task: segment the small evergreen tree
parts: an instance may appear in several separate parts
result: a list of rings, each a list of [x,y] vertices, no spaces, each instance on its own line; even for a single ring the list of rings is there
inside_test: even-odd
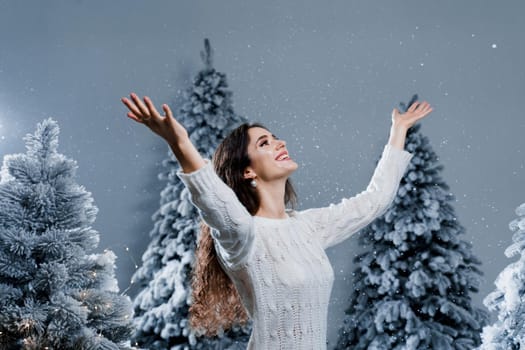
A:
[[[132,332],[132,306],[129,298],[118,294],[117,282],[114,275],[115,255],[110,250],[100,254],[87,254],[98,246],[99,235],[91,226],[95,220],[97,209],[89,192],[75,182],[76,162],[57,152],[59,128],[55,121],[49,118],[38,125],[36,132],[25,137],[27,153],[5,156],[0,176],[0,349],[123,349]]]
[[[516,208],[516,213],[519,217],[511,222],[509,226],[511,230],[515,232],[512,238],[514,243],[506,249],[505,254],[509,258],[520,255],[519,260],[507,266],[498,276],[495,282],[497,289],[488,295],[484,300],[484,304],[490,311],[494,311],[498,313],[498,319],[494,324],[484,327],[482,335],[482,343],[479,349],[484,350],[512,350],[525,349],[525,203]]]
[[[405,148],[415,154],[401,183],[393,203],[385,213],[362,231],[359,238],[360,244],[366,247],[366,252],[356,257],[355,262],[358,266],[354,273],[350,304],[340,331],[337,349],[400,350],[422,349],[459,350],[471,349],[480,343],[479,333],[487,318],[487,314],[472,305],[471,293],[478,291],[481,273],[477,267],[480,263],[471,250],[471,245],[459,238],[465,229],[458,222],[451,203],[453,199],[440,175],[442,168],[428,140],[420,131],[420,125],[416,125],[408,131]],[[405,111],[417,98],[416,94],[408,105],[400,104]]]
[[[216,338],[196,338],[188,325],[189,308],[191,301],[191,272],[195,257],[196,242],[200,229],[200,216],[190,201],[190,194],[176,174],[181,168],[170,151],[169,158],[164,161],[165,171],[158,177],[168,183],[161,193],[160,207],[153,216],[154,226],[150,233],[151,241],[142,258],[143,264],[134,274],[134,281],[143,287],[134,301],[137,331],[134,337],[135,344],[153,349],[245,349],[250,332],[248,328],[237,329]],[[226,75],[215,70],[212,64],[212,51],[208,40],[205,39],[205,51],[200,53],[206,67],[197,74],[191,87],[185,92],[185,102],[181,108],[177,119],[187,130],[191,140],[203,157],[211,159],[216,147],[232,129],[246,120],[233,111],[232,94],[228,89]]]

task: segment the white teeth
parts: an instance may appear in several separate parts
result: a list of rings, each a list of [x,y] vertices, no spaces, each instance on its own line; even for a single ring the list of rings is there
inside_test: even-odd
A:
[[[281,155],[280,158],[279,156],[277,160],[280,160],[278,161],[283,160],[288,158],[290,157],[286,154]]]

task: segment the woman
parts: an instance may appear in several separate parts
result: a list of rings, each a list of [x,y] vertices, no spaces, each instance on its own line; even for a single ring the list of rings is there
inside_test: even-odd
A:
[[[231,133],[221,144],[214,155],[213,164],[204,160],[192,144],[184,127],[174,119],[170,107],[162,105],[165,114],[161,115],[147,96],[142,100],[134,93],[130,99],[124,97],[122,101],[129,109],[128,117],[146,126],[166,140],[183,169],[179,176],[191,193],[192,201],[211,230],[204,230],[199,239],[194,283],[191,325],[200,332],[210,335],[228,328],[236,321],[245,321],[249,317],[253,322],[253,329],[247,349],[325,349],[328,304],[334,277],[325,249],[342,241],[365,226],[386,210],[393,198],[412,155],[404,150],[406,131],[433,110],[427,102],[415,103],[403,114],[394,108],[389,140],[366,190],[357,195],[325,208],[296,211],[287,210],[286,203],[295,197],[288,178],[298,167],[287,151],[286,144],[260,125],[242,125]],[[215,264],[209,262],[218,261],[220,268]]]

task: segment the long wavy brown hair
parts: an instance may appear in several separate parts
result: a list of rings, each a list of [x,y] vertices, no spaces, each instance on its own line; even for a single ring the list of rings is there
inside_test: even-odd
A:
[[[222,268],[217,257],[209,227],[202,223],[196,250],[196,257],[193,269],[192,286],[192,303],[190,307],[190,327],[195,330],[198,335],[213,336],[218,335],[236,325],[244,325],[250,319],[241,301],[234,284]],[[266,128],[260,124],[256,123],[251,124],[245,123],[233,130],[222,142],[216,150],[213,159],[214,168],[219,177],[234,191],[240,201],[247,209],[250,214],[254,215],[260,207],[260,201],[255,190],[250,185],[248,180],[244,179],[244,171],[251,163],[248,154],[249,137],[248,130],[254,127]],[[296,202],[296,195],[291,182],[287,180],[285,190],[285,204],[293,206]]]

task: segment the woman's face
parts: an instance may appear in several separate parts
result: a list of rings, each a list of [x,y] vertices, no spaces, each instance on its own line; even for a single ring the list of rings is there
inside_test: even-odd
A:
[[[292,160],[286,148],[286,142],[278,138],[266,129],[259,127],[253,127],[248,130],[249,139],[248,154],[251,162],[250,166],[246,169],[244,174],[246,178],[255,178],[259,181],[267,182],[279,179],[286,179],[296,170],[298,166],[296,162]]]

